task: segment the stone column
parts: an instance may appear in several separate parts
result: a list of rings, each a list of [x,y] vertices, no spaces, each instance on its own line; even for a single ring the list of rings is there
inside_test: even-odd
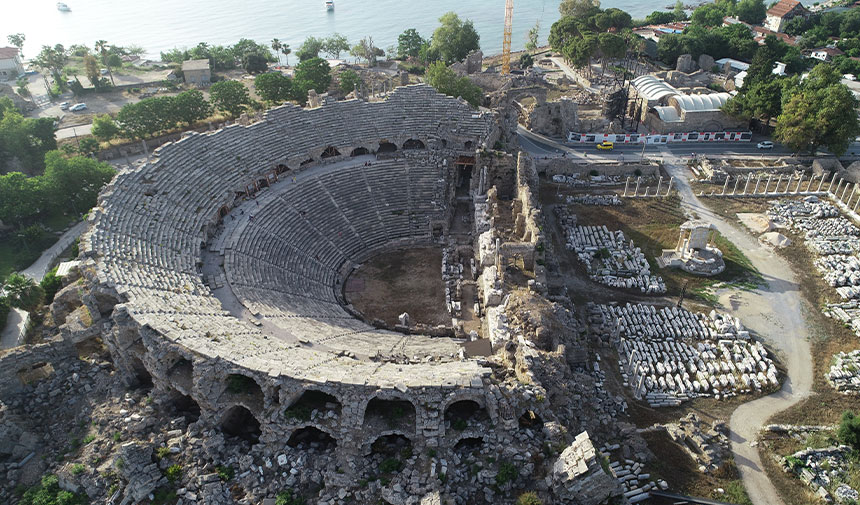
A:
[[[831,179],[830,184],[828,188],[828,192],[832,190],[833,185],[836,180],[836,173],[834,172]]]
[[[779,187],[781,183],[782,178],[783,178],[782,174],[780,174],[775,188],[774,193],[779,193]]]
[[[818,187],[817,192],[821,192],[821,189],[825,180],[825,174],[822,174],[820,182]]]
[[[650,189],[650,186],[646,186],[643,197],[647,197]]]
[[[833,191],[833,195],[835,198],[838,194],[843,181],[843,179],[840,179],[835,190]],[[835,180],[835,176],[834,174],[834,178]]]
[[[626,197],[630,181],[630,177],[628,176],[626,180],[624,192],[623,196]]]
[[[768,181],[767,179],[766,185],[764,189],[764,193],[765,195],[768,193],[769,189],[769,185],[772,179],[772,174],[769,174]]]
[[[733,188],[732,195],[735,195],[737,191],[738,186],[740,181],[740,177],[738,176],[736,179],[736,180],[735,184]]]
[[[759,173],[756,184],[754,188],[753,194],[757,194],[758,192],[758,188],[762,177]]]
[[[844,201],[844,197],[847,192],[849,185],[850,187],[850,182],[847,182],[842,191],[841,196],[839,199],[840,201]]]
[[[846,205],[850,205],[850,203],[854,195],[857,190],[857,186],[859,186],[855,183],[854,187],[846,203]]]
[[[742,193],[742,195],[746,195],[747,190],[752,176],[752,174],[751,172],[748,176],[747,180],[745,183]]]
[[[669,181],[667,189],[665,196],[667,197],[670,196],[671,190],[672,190],[672,186],[674,181],[674,177],[672,176]]]
[[[859,203],[860,205],[860,198],[858,198],[858,199],[855,203],[854,208],[851,210],[854,212],[856,212],[858,205]]]
[[[658,184],[657,188],[655,192],[655,197],[659,195],[662,183],[662,176],[660,176],[658,180]]]
[[[638,193],[641,182],[641,176],[637,178],[637,179],[634,197],[638,197],[639,193]]]
[[[725,195],[730,178],[730,176],[727,176],[723,189],[721,195]]]
[[[802,173],[799,177],[797,185],[794,193],[797,194],[800,192],[800,188],[804,177]]]

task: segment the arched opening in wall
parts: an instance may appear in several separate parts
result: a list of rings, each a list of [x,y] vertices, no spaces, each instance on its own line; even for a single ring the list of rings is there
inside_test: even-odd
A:
[[[377,459],[382,461],[380,470],[384,473],[391,473],[399,469],[402,464],[402,461],[412,456],[412,443],[410,439],[400,434],[389,434],[377,438],[371,445],[371,456],[377,456]],[[398,465],[390,460],[397,460],[400,464]]]
[[[311,164],[314,163],[314,159],[312,158],[310,158],[300,163],[300,167],[303,167]]]
[[[201,410],[198,403],[190,396],[184,394],[174,389],[172,389],[169,394],[168,405],[175,415],[184,417],[188,423],[196,422],[199,418],[201,414]]]
[[[393,153],[397,151],[396,145],[392,143],[383,141],[379,143],[379,147],[377,150],[377,154],[389,153]]]
[[[277,174],[281,174],[287,172],[289,169],[287,165],[283,164],[279,164],[276,166],[276,170]]]
[[[168,377],[172,382],[177,383],[182,386],[186,391],[190,391],[193,385],[193,364],[187,359],[183,357],[177,360],[170,368],[168,371]]]
[[[262,178],[264,179],[260,179],[256,182],[259,188],[265,188],[263,187],[269,188],[270,184],[267,178]]]
[[[468,428],[475,428],[482,425],[485,425],[489,418],[486,410],[473,400],[460,400],[449,405],[445,411],[445,421],[449,428],[458,431],[462,431]]]
[[[231,396],[236,400],[240,400],[258,408],[262,408],[263,402],[263,393],[259,384],[253,378],[240,374],[231,374],[227,376],[225,383],[225,393]]]
[[[285,414],[288,419],[295,421],[306,422],[318,417],[324,419],[332,414],[339,416],[341,412],[341,403],[332,395],[316,390],[305,390],[302,395],[285,410]]]
[[[470,150],[473,149],[473,141],[467,141],[464,143],[464,147],[466,150]]]
[[[543,425],[543,421],[534,411],[530,410],[526,410],[523,414],[518,420],[519,427],[522,429],[541,429]]]
[[[287,442],[288,446],[302,450],[310,450],[329,451],[335,449],[337,445],[336,440],[329,434],[313,426],[307,426],[294,431]]]
[[[425,143],[418,139],[410,139],[405,141],[403,145],[403,150],[422,149],[426,148]]]
[[[370,152],[367,148],[363,147],[359,147],[354,149],[353,149],[350,155],[351,157],[355,157],[363,155],[367,155],[371,153]]]
[[[321,155],[321,158],[324,159],[330,158],[332,157],[341,156],[341,154],[338,150],[338,149],[333,146],[327,146]]]
[[[379,431],[386,429],[400,429],[409,433],[414,433],[416,424],[416,413],[415,408],[411,402],[401,399],[387,399],[373,398],[367,405],[364,416],[364,423],[365,427],[372,427]]]
[[[130,372],[132,373],[131,380],[131,387],[134,389],[151,389],[153,386],[152,376],[146,368],[140,358],[133,356],[129,360]]]
[[[242,406],[237,405],[230,408],[224,415],[219,425],[220,430],[227,435],[241,438],[252,443],[257,443],[261,434],[260,423],[248,409]]]
[[[483,445],[483,439],[479,437],[465,437],[457,442],[454,447],[454,451],[460,453],[473,453],[480,450]]]

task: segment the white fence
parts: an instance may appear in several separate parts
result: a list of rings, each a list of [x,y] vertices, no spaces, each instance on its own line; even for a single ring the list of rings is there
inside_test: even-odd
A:
[[[581,133],[569,132],[567,141],[571,143],[599,143],[605,141],[617,143],[639,143],[656,144],[679,143],[722,142],[749,142],[752,138],[752,133],[748,131],[742,132],[698,132],[659,134],[609,134]]]

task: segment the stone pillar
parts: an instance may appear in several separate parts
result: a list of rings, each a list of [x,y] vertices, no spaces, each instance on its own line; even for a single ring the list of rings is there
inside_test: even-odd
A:
[[[833,185],[836,180],[836,173],[834,172],[831,179],[830,184],[828,188],[828,192],[832,190]]]
[[[794,193],[797,194],[799,193],[801,184],[802,184],[803,179],[803,175],[802,173],[799,177],[797,185],[795,189]]]
[[[753,194],[757,194],[759,185],[762,177],[759,173],[756,184],[753,191]]]
[[[742,193],[742,195],[746,195],[747,190],[752,176],[752,174],[751,172],[748,176],[747,180],[745,183]]]
[[[641,182],[641,176],[637,178],[637,179],[634,197],[638,197],[639,193],[639,189]]]
[[[772,174],[769,174],[768,181],[767,179],[766,185],[764,191],[765,196],[768,193],[769,189],[769,185],[772,179]]]
[[[779,192],[779,187],[781,183],[782,177],[783,177],[782,174],[780,174],[775,188],[774,192],[778,194],[780,191]]]
[[[667,197],[670,196],[671,190],[672,190],[672,186],[674,181],[674,177],[672,176],[669,181],[667,189],[665,196]]]
[[[843,179],[840,179],[835,190],[832,193],[835,198],[838,194],[840,187],[843,181]],[[835,180],[835,176],[834,174],[834,178]]]
[[[840,197],[840,201],[844,201],[844,197],[847,192],[849,185],[850,187],[850,182],[847,182],[845,186],[844,186]]]
[[[626,180],[625,187],[623,195],[625,198],[627,195],[627,193],[630,182],[630,177],[628,176]]]
[[[825,179],[825,175],[823,174],[822,173],[821,179],[819,185],[817,189],[817,192],[821,192],[821,187],[822,189],[823,185]]]
[[[723,189],[721,195],[725,196],[727,188],[729,182],[730,176],[727,176]]]
[[[860,205],[860,198],[858,198],[858,199],[855,203],[854,208],[851,210],[854,212],[856,212],[858,205],[859,203]]]
[[[738,176],[736,179],[736,180],[735,184],[733,188],[732,195],[736,195],[737,189],[741,178]]]
[[[655,197],[659,196],[662,183],[662,176],[660,176],[658,180],[658,184],[657,188],[655,192]]]
[[[646,186],[643,197],[647,197],[650,189],[650,186]]]
[[[850,203],[854,195],[857,190],[857,186],[859,186],[855,183],[854,187],[846,203],[846,205],[850,205]]]

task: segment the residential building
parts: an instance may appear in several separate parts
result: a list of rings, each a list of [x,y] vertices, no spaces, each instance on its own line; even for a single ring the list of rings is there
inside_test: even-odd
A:
[[[185,83],[200,86],[209,86],[211,79],[210,65],[208,59],[199,59],[197,60],[188,60],[183,62],[181,67],[184,77]]]
[[[24,68],[19,49],[15,47],[0,47],[0,81],[12,81],[16,80],[18,76],[24,73]]]
[[[776,32],[782,32],[788,22],[793,18],[799,16],[809,16],[809,11],[797,0],[781,0],[767,11],[765,20],[763,26],[767,29]]]
[[[828,62],[832,61],[836,56],[844,54],[844,52],[839,49],[835,47],[822,47],[813,49],[809,53],[810,57],[817,59],[821,61]]]

